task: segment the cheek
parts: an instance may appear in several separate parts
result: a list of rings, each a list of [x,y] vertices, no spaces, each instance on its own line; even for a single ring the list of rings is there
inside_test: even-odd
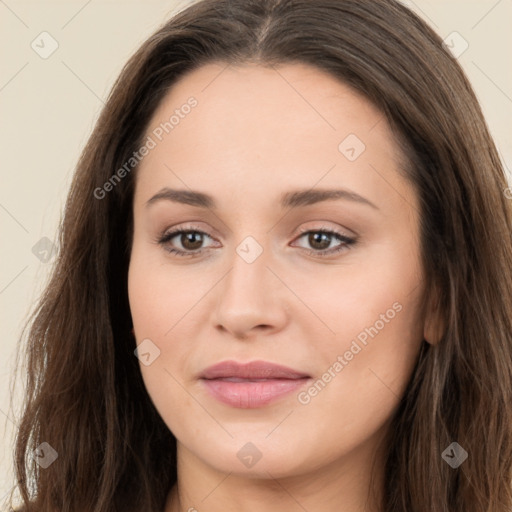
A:
[[[128,275],[128,290],[130,307],[137,338],[154,336],[159,339],[164,339],[178,322],[187,322],[187,313],[207,292],[210,286],[207,279],[183,270],[183,267],[166,264],[157,251],[141,251],[134,247],[130,263]]]
[[[389,353],[394,344],[408,343],[421,337],[422,327],[419,303],[423,290],[421,269],[419,255],[410,243],[401,245],[390,239],[346,258],[339,266],[322,269],[315,273],[303,272],[291,277],[294,281],[294,291],[301,297],[307,298],[307,306],[321,321],[316,322],[316,332],[322,331],[325,336],[315,346],[318,351],[325,354],[342,353],[350,349],[352,341],[357,339],[364,348],[365,341],[369,346],[374,337],[386,349],[385,354]],[[310,338],[314,332],[309,332]]]
[[[346,365],[342,371],[346,379],[350,380],[352,388],[356,389],[371,402],[378,402],[385,394],[390,398],[398,398],[402,393],[409,378],[422,340],[422,331],[417,321],[417,312],[414,304],[396,301],[392,307],[383,310],[379,317],[370,322],[355,335],[351,337],[349,345],[344,344],[346,349],[342,354]]]
[[[188,365],[194,350],[194,343],[188,342],[195,337],[198,326],[193,313],[193,308],[207,292],[210,285],[204,280],[192,278],[177,267],[173,268],[154,256],[155,251],[140,250],[134,245],[128,273],[128,288],[129,302],[137,345],[149,348],[151,356],[147,365],[140,359],[141,373],[150,397],[159,409],[163,407],[166,415],[180,417],[178,408],[190,406],[190,396],[184,392],[177,381],[183,379],[181,374]],[[177,339],[184,340],[177,343]]]
[[[173,334],[173,327],[185,313],[179,311],[181,303],[177,296],[177,288],[170,287],[171,283],[165,276],[164,267],[148,260],[133,251],[128,274],[128,290],[130,307],[138,349],[142,354],[149,353],[149,358],[139,357],[139,365],[144,384],[151,400],[170,429],[175,426],[167,420],[182,417],[183,411],[192,406],[189,395],[184,393],[178,382],[182,378],[176,373],[176,368],[181,368],[187,359],[184,345],[167,343]]]
[[[338,428],[373,428],[387,419],[397,405],[410,379],[423,338],[423,329],[420,307],[422,290],[419,260],[416,254],[408,249],[396,250],[396,244],[381,245],[364,263],[345,268],[338,287],[331,282],[321,286],[323,293],[316,294],[310,307],[323,313],[322,317],[331,329],[331,334],[318,343],[315,357],[321,364],[317,383],[303,395],[302,403],[307,403],[313,415],[325,414],[326,409]]]
[[[323,357],[326,364],[312,384],[297,398],[302,408],[296,411],[296,420],[302,415],[304,423],[298,429],[302,428],[307,424],[321,438],[331,440],[315,448],[323,452],[326,460],[331,456],[329,449],[337,442],[341,448],[347,451],[369,439],[389,421],[398,406],[411,376],[422,339],[416,320],[416,309],[412,303],[403,304],[401,311],[392,310],[394,314],[388,313],[387,321],[378,319],[360,330],[350,329],[357,335],[341,339],[328,355],[324,352]]]

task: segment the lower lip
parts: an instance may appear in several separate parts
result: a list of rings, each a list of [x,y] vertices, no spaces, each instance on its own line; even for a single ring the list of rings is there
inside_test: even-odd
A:
[[[262,407],[285,395],[297,390],[310,380],[309,378],[302,378],[298,379],[277,379],[262,381],[252,381],[236,382],[220,379],[202,379],[209,392],[218,400],[233,407],[246,409]]]

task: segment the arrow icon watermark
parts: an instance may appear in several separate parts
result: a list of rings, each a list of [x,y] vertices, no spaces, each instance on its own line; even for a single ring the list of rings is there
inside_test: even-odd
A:
[[[144,366],[148,366],[152,364],[160,355],[160,350],[154,342],[148,338],[146,338],[140,343],[134,351],[135,356],[139,359]]]
[[[452,468],[457,468],[468,458],[468,454],[457,442],[453,442],[444,450],[441,456]]]
[[[366,147],[362,140],[358,137],[355,134],[351,133],[339,144],[338,149],[350,162],[354,161],[365,151]]]

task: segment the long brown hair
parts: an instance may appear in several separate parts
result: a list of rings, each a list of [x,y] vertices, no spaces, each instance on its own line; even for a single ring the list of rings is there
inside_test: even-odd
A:
[[[405,172],[420,197],[422,258],[428,287],[424,301],[433,296],[434,285],[438,286],[438,306],[446,326],[439,344],[423,344],[410,382],[393,419],[387,450],[383,512],[511,512],[512,504],[512,208],[503,191],[508,187],[504,171],[473,91],[458,63],[442,45],[442,40],[422,20],[395,0],[202,0],[178,14],[156,31],[128,61],[113,88],[77,166],[60,229],[59,254],[50,282],[26,328],[26,401],[17,436],[15,459],[18,487],[27,511],[162,511],[169,488],[176,482],[176,441],[152,404],[144,386],[134,350],[127,286],[132,230],[132,205],[136,167],[100,199],[94,195],[141,145],[148,122],[170,87],[186,72],[212,61],[235,65],[253,62],[266,66],[297,62],[309,64],[328,72],[366,97],[382,111],[399,141],[409,164]],[[56,450],[59,459],[43,470],[30,455],[44,441]],[[443,452],[454,441],[469,453],[467,459],[455,469],[446,462]]]

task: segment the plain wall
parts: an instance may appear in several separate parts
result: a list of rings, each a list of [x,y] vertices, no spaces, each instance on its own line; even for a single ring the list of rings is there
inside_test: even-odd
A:
[[[12,463],[13,434],[20,402],[20,393],[14,397],[12,410],[9,391],[17,344],[23,323],[45,283],[52,263],[51,243],[56,240],[56,229],[73,172],[80,152],[89,136],[111,86],[127,59],[144,40],[176,10],[180,10],[191,2],[149,0],[115,1],[23,1],[7,0],[0,2],[0,42],[1,52],[0,99],[0,139],[2,143],[1,161],[0,220],[2,242],[0,274],[0,306],[2,325],[0,388],[0,504],[13,486]],[[461,0],[418,0],[404,2],[420,15],[444,38],[456,30],[470,46],[458,58],[474,87],[510,177],[512,150],[512,68],[510,64],[512,7],[511,0],[482,0],[469,2]],[[39,36],[45,30],[58,44],[58,49],[45,60],[32,48],[31,43],[42,53],[51,49],[51,40],[46,36]],[[456,48],[461,48],[462,39],[457,43],[452,37]]]

